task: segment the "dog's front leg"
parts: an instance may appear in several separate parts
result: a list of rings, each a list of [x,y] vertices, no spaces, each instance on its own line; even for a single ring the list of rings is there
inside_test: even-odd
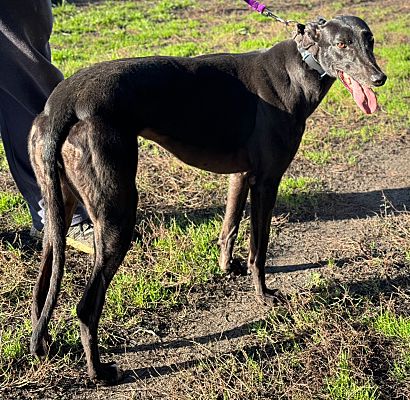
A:
[[[246,202],[249,190],[249,186],[247,173],[239,173],[230,175],[229,188],[225,216],[219,240],[220,252],[219,264],[222,271],[226,273],[235,272],[233,273],[238,273],[242,272],[241,263],[233,259],[232,256],[234,244],[237,236],[240,222]]]
[[[267,249],[269,240],[270,226],[272,216],[272,212],[276,199],[280,178],[257,177],[250,185],[251,199],[251,227],[250,248],[248,262],[248,268],[252,275],[253,281],[258,299],[265,304],[275,304],[281,296],[279,291],[270,290],[266,287],[265,278],[265,266]]]

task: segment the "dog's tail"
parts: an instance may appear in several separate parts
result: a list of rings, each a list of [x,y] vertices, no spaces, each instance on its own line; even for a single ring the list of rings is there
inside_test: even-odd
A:
[[[40,276],[35,289],[40,304],[33,304],[37,309],[38,320],[33,327],[30,349],[33,354],[42,355],[41,344],[47,331],[47,327],[57,300],[64,269],[66,237],[66,225],[65,210],[58,165],[62,161],[61,154],[61,149],[67,137],[71,127],[77,120],[74,109],[61,102],[59,103],[64,105],[43,114],[38,119],[42,118],[42,123],[36,128],[36,119],[33,126],[31,141],[36,141],[33,129],[39,129],[43,144],[41,148],[41,153],[34,163],[45,204],[45,219],[42,261]],[[35,143],[31,143],[31,147],[35,147]]]

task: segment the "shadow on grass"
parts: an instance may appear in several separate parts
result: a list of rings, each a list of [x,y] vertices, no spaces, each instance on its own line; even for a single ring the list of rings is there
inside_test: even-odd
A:
[[[410,290],[410,277],[407,272],[392,279],[370,279],[341,285],[337,283],[316,290],[312,302],[320,301],[324,304],[334,304],[335,299],[342,298],[347,292],[351,296],[365,298],[378,304],[381,296],[391,299],[403,292]],[[244,324],[228,330],[220,331],[207,335],[194,337],[190,339],[184,338],[129,347],[113,351],[109,353],[121,354],[126,353],[149,352],[158,350],[175,349],[186,347],[192,347],[218,341],[240,338],[250,334],[257,323],[265,323],[264,319]],[[200,365],[211,364],[219,357],[213,356],[155,367],[152,366],[126,371],[123,384],[145,379],[163,376],[193,368]],[[261,353],[260,346],[248,346],[240,350],[228,353],[238,357],[243,356],[243,350],[248,356],[255,357],[268,358],[279,354],[296,346],[303,348],[306,341],[310,340],[310,334],[307,332],[289,340],[286,340],[268,344]],[[352,313],[357,311],[352,304]]]
[[[276,265],[274,266],[265,266],[265,273],[268,274],[284,273],[288,273],[307,270],[318,269],[325,267],[327,265],[327,261],[319,261],[316,263],[307,263],[291,265],[281,266]],[[346,260],[339,260],[337,263],[338,266],[341,266],[347,262],[348,262],[347,258]]]
[[[398,188],[396,189],[389,189],[366,192],[346,193],[321,192],[309,194],[297,194],[284,198],[279,196],[275,210],[275,214],[290,214],[290,222],[298,222],[338,220],[357,218],[362,219],[379,215],[391,214],[395,212],[406,211],[410,210],[410,188]],[[219,216],[221,219],[224,214],[225,208],[223,205],[196,209],[166,210],[156,209],[155,211],[147,210],[142,210],[139,219],[154,215],[160,215],[164,218],[165,222],[175,218],[181,226],[183,226],[192,222],[197,224]]]
[[[0,242],[5,243],[10,247],[10,250],[14,249],[20,251],[25,259],[29,259],[35,254],[41,251],[42,246],[41,241],[36,240],[30,237],[30,233],[28,229],[22,229],[24,230],[12,231],[0,231]]]
[[[365,218],[396,211],[407,211],[410,207],[410,188],[406,188],[388,189],[365,192],[347,193],[320,193],[311,195],[307,199],[307,203],[312,203],[312,209],[301,216],[300,220],[339,220],[355,218]],[[281,206],[279,201],[279,211]],[[291,214],[293,210],[288,210]]]
[[[369,217],[410,210],[410,188],[400,188],[355,193],[330,193],[322,192],[310,194],[299,194],[286,199],[279,198],[275,210],[275,214],[290,214],[290,222],[297,222],[339,220],[356,218],[363,219]],[[177,220],[179,225],[183,228],[192,223],[197,224],[219,217],[223,218],[225,206],[215,206],[206,208],[179,210],[158,209],[154,210],[140,210],[137,214],[137,224],[134,238],[138,239],[143,233],[138,230],[138,224],[148,218],[157,217],[167,223],[173,219]],[[24,251],[28,256],[41,248],[41,244],[37,243],[30,238],[28,229],[26,229],[18,231],[0,231],[0,241],[5,241],[13,245],[13,247]]]
[[[135,370],[129,370],[125,371],[125,379],[119,384],[125,384],[134,382],[141,380],[160,377],[187,370],[194,368],[200,365],[211,365],[220,360],[220,356],[211,356],[198,359],[186,361],[158,367],[152,367],[142,368]],[[269,344],[265,345],[262,353],[259,345],[248,345],[239,350],[229,352],[229,354],[235,357],[240,362],[245,362],[245,354],[254,360],[259,362],[264,359],[279,355],[284,352],[293,349],[296,343],[301,350],[304,346],[303,343],[306,342],[306,337],[302,336],[297,336],[297,337],[287,340],[282,341],[276,345]]]

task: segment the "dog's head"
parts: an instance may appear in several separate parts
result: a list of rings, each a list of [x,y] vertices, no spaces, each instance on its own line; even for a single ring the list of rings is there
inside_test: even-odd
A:
[[[331,20],[327,21],[321,18],[306,25],[303,33],[296,36],[298,46],[309,51],[318,61],[327,74],[334,78],[338,77],[351,94],[361,110],[368,114],[373,113],[377,108],[377,102],[376,97],[371,87],[382,86],[387,78],[378,65],[373,52],[374,42],[373,35],[368,26],[362,19],[352,16],[339,16]]]

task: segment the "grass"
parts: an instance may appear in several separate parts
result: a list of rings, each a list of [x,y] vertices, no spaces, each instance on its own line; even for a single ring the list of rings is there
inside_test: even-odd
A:
[[[31,219],[28,207],[23,198],[20,194],[16,194],[8,192],[0,192],[0,217],[5,218],[7,217],[11,219],[17,227],[25,227],[30,225]]]
[[[379,398],[375,385],[368,381],[361,384],[357,383],[352,377],[349,365],[349,359],[348,352],[341,350],[339,357],[340,359],[338,369],[336,376],[328,380],[327,385],[327,390],[329,394],[329,399],[334,400],[375,400]]]
[[[136,245],[127,256],[121,271],[116,275],[108,291],[107,300],[108,317],[125,320],[139,308],[153,308],[159,305],[171,307],[180,301],[180,291],[185,287],[205,283],[211,278],[220,274],[217,261],[219,255],[215,240],[218,235],[221,225],[220,220],[211,220],[196,224],[186,219],[177,220],[173,218],[168,222],[163,221],[151,222],[152,237],[145,236],[145,243]],[[135,269],[135,265],[148,265],[151,260],[155,260],[155,267]]]
[[[386,336],[400,339],[409,343],[410,345],[410,318],[406,317],[400,316],[395,315],[392,311],[387,310],[381,312],[377,317],[374,322],[374,328],[379,332]]]
[[[324,263],[326,272],[306,271],[305,284],[285,303],[267,311],[262,319],[242,327],[242,338],[220,352],[207,349],[210,353],[185,370],[168,377],[173,383],[157,389],[170,390],[161,398],[230,399],[391,399],[409,395],[410,369],[408,273],[410,266],[410,224],[408,213],[394,215],[379,215],[369,222],[363,221],[360,241],[342,243]],[[109,288],[100,328],[100,343],[108,351],[113,346],[129,349],[143,330],[164,336],[163,328],[200,309],[212,311],[219,295],[225,302],[230,281],[222,280],[217,264],[219,254],[217,244],[227,187],[226,177],[189,168],[152,143],[141,139],[138,181],[140,195],[137,239]],[[247,10],[241,2],[182,0],[155,0],[147,7],[144,1],[109,1],[81,8],[66,2],[54,9],[55,23],[51,43],[54,62],[67,76],[90,64],[115,58],[154,55],[194,56],[203,53],[248,51],[267,47],[290,36],[284,27]],[[409,116],[408,92],[409,54],[406,16],[398,12],[399,4],[377,2],[370,8],[355,2],[322,2],[319,8],[315,2],[299,2],[292,7],[277,5],[279,15],[305,21],[319,14],[329,16],[342,12],[362,15],[373,29],[376,37],[376,54],[388,76],[387,85],[377,91],[382,111],[375,116],[363,116],[344,87],[336,83],[322,105],[309,121],[296,163],[298,168],[284,177],[279,190],[278,209],[303,219],[320,205],[320,194],[329,186],[322,174],[334,167],[355,168],[368,147],[403,140]],[[39,363],[28,354],[30,327],[30,299],[39,261],[38,248],[24,244],[24,231],[30,227],[30,217],[24,201],[11,184],[3,147],[0,142],[0,398],[75,397],[78,386],[92,399],[96,391],[85,388],[83,377],[78,376],[84,365],[75,308],[90,273],[88,257],[68,252],[61,298],[50,326],[56,354],[51,361]],[[237,253],[243,260],[247,256],[249,221],[247,212],[237,240]],[[281,221],[271,229],[277,234],[295,224]],[[234,292],[239,290],[237,281],[233,281]]]
[[[401,315],[397,315],[393,310],[383,310],[383,308],[373,321],[373,326],[376,332],[377,332],[384,336],[393,340],[397,343],[398,353],[390,367],[390,375],[399,382],[410,382],[410,318]]]
[[[0,171],[4,171],[8,170],[8,166],[6,157],[3,143],[1,141],[0,143]]]
[[[320,179],[311,177],[301,176],[295,177],[289,176],[285,176],[282,180],[279,187],[277,203],[278,208],[284,206],[289,209],[292,209],[295,215],[299,215],[307,207],[315,207],[317,200],[317,195],[322,188]]]
[[[185,21],[176,14],[192,6],[194,1],[177,0],[173,1],[165,0],[156,2],[155,6],[145,8],[136,2],[129,1],[121,2],[107,1],[98,6],[85,9],[80,9],[73,4],[65,3],[54,10],[55,18],[54,33],[51,41],[53,48],[53,60],[63,71],[68,76],[80,68],[90,64],[108,59],[152,55],[153,50],[179,56],[190,56],[198,53],[200,48],[196,47],[194,39],[199,37],[197,21]],[[191,38],[190,42],[174,40],[180,35],[181,31],[187,36]]]

